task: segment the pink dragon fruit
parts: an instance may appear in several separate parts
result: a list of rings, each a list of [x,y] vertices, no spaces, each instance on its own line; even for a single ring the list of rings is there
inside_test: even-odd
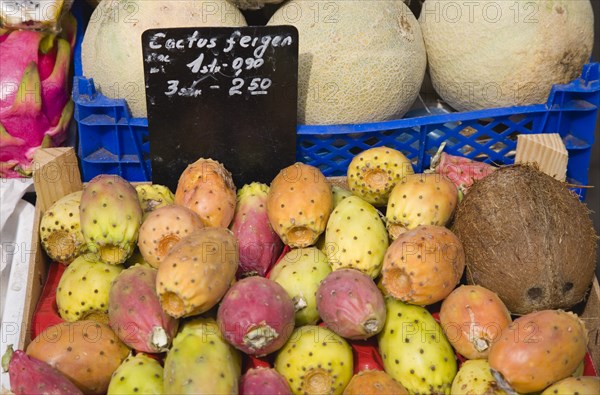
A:
[[[22,350],[13,351],[13,347],[9,345],[6,352],[2,358],[2,366],[5,371],[8,371],[9,375],[12,393],[18,395],[37,394],[60,395],[79,395],[83,393],[65,376],[55,368],[44,362],[29,356]]]
[[[236,209],[231,228],[238,241],[240,254],[238,272],[238,277],[243,277],[251,275],[258,275],[264,277],[268,271],[273,265],[283,250],[283,242],[271,227],[267,213],[266,202],[269,189],[267,185],[259,183],[252,183],[245,186],[238,191]]]
[[[239,387],[239,391],[240,395],[291,395],[292,392],[285,378],[273,368],[251,368],[242,376]]]
[[[445,142],[438,151],[431,161],[431,170],[428,172],[434,172],[445,176],[454,183],[462,194],[466,194],[468,190],[476,180],[480,180],[494,171],[496,167],[490,165],[482,162],[472,160],[464,157],[451,155],[442,151],[445,145]]]
[[[73,103],[70,99],[70,74],[72,46],[74,42],[74,29],[75,23],[72,16],[64,19],[62,36],[68,36],[68,40],[57,35],[27,30],[8,31],[0,29],[0,62],[2,69],[0,76],[0,177],[11,178],[31,175],[31,161],[36,148],[43,147],[58,146],[66,140],[68,127],[73,111]]]

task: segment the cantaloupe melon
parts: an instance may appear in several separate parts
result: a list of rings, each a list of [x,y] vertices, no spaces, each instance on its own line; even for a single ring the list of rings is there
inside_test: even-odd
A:
[[[429,69],[434,87],[440,96],[450,105],[460,111],[538,103],[544,103],[548,97],[552,84],[567,83],[579,75],[583,65],[590,57],[593,44],[593,11],[589,0],[512,0],[508,1],[486,0],[474,2],[458,2],[451,0],[425,0],[419,19],[427,50]]]
[[[418,95],[426,67],[425,47],[417,20],[403,1],[393,0],[340,1],[321,1],[291,0],[278,9],[267,25],[294,25],[299,32],[298,121],[304,124],[330,124],[375,122],[401,117],[410,107]]]
[[[82,72],[88,78],[93,78],[98,89],[107,97],[126,99],[134,117],[147,117],[141,35],[146,29],[166,27],[246,26],[245,18],[237,8],[226,0],[105,0],[100,3],[91,16],[82,45]]]

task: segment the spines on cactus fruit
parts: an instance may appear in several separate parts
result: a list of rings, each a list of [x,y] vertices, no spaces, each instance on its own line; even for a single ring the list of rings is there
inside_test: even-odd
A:
[[[56,297],[58,311],[62,319],[70,322],[89,319],[104,323],[108,323],[109,294],[112,281],[119,275],[124,268],[122,265],[110,265],[99,261],[96,255],[86,254],[78,257],[69,265],[61,277],[57,288]]]
[[[131,355],[127,357],[112,375],[107,391],[107,395],[145,394],[150,395],[163,395],[163,368],[159,361],[140,352],[136,356]]]
[[[443,332],[441,327],[427,310],[422,307],[407,304],[390,298],[386,298],[387,314],[386,324],[378,336],[380,353],[383,359],[385,371],[398,381],[412,394],[450,394],[451,386],[457,371],[457,364],[454,352]]]
[[[68,264],[85,251],[85,240],[81,231],[80,224],[79,208],[82,192],[78,191],[67,195],[57,201],[44,212],[40,221],[40,238],[42,246],[51,259],[66,264]]]
[[[164,364],[164,394],[237,394],[241,372],[240,357],[237,351],[224,340],[216,322],[212,319],[196,318],[185,324],[173,341],[173,345],[167,354]]]
[[[148,214],[157,209],[174,203],[174,194],[165,186],[157,184],[137,184],[135,187],[143,214],[143,219],[145,220]]]
[[[270,279],[280,284],[291,298],[294,304],[295,312],[295,321],[297,326],[312,324],[316,324],[319,319],[319,314],[317,309],[316,294],[322,280],[331,272],[331,268],[324,253],[314,247],[291,249],[272,270],[269,275]]]
[[[163,310],[155,289],[157,269],[136,265],[123,271],[114,279],[110,288],[108,308],[108,314],[110,326],[125,344],[138,351],[150,353],[158,353],[167,351],[178,328],[178,320],[171,317]]]
[[[206,227],[228,227],[233,218],[236,202],[236,189],[230,172],[220,163],[211,159],[201,158],[189,165],[180,176],[175,194],[175,203],[186,207],[197,213]]]
[[[359,270],[374,278],[379,275],[385,252],[389,243],[388,236],[384,223],[376,209],[364,200],[356,196],[346,197],[334,210],[329,218],[325,235],[325,251],[332,269],[351,268]]]
[[[208,311],[219,302],[234,280],[238,264],[238,251],[237,242],[231,231],[225,228],[207,227],[199,230],[185,237],[174,247],[158,269],[156,287],[163,309],[173,317],[178,318],[201,314]]]
[[[283,250],[283,243],[277,234],[272,228],[268,218],[267,209],[267,199],[269,187],[265,184],[255,183],[244,185],[237,193],[237,202],[234,217],[230,227],[238,241],[240,254],[238,276],[258,275],[264,277],[271,268]]]
[[[388,147],[376,147],[365,150],[354,157],[348,166],[347,173],[348,184],[352,192],[369,203],[379,207],[386,206],[390,192],[395,185],[406,176],[414,173],[410,160],[399,151]]]
[[[117,175],[102,174],[95,177],[84,186],[80,207],[81,228],[89,250],[97,254],[103,262],[111,264],[123,264],[133,252],[137,241],[139,229],[142,219],[142,212],[136,190],[128,181]]]
[[[331,187],[320,170],[315,167],[298,162],[281,170],[271,183],[267,201],[267,211],[269,220],[273,229],[280,237],[284,243],[292,248],[304,248],[315,244],[320,235],[325,229],[333,204],[333,199]]]
[[[145,261],[153,267],[157,269],[173,247],[184,237],[204,227],[202,222],[196,213],[189,209],[179,205],[173,204],[162,207],[156,209],[147,215],[139,230],[139,234],[137,243],[139,250]]]
[[[3,370],[9,374],[11,391],[16,395],[44,394],[51,395],[83,395],[82,391],[77,388],[70,380],[59,371],[45,362],[39,360],[28,355],[22,350],[13,350],[12,345],[8,345],[6,353],[2,357],[2,364]]]
[[[327,328],[319,326],[307,325],[296,329],[286,344],[278,353],[275,360],[275,369],[285,377],[294,395],[309,394],[324,394],[341,395],[353,375],[353,360],[352,349],[345,340]]]

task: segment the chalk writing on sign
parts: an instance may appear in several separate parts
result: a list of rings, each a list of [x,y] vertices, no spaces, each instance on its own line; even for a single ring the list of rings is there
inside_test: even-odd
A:
[[[290,34],[251,36],[236,30],[228,37],[204,37],[197,29],[185,38],[169,36],[168,32],[156,32],[150,37],[145,62],[151,66],[149,70],[150,74],[167,74],[165,66],[171,63],[174,57],[186,56],[185,66],[190,75],[195,76],[190,80],[189,75],[165,80],[164,96],[199,97],[207,90],[225,90],[229,96],[244,95],[268,95],[273,82],[268,69],[275,70],[274,58],[270,55],[278,48],[290,47],[295,42]],[[236,56],[237,52],[242,52],[244,56]]]

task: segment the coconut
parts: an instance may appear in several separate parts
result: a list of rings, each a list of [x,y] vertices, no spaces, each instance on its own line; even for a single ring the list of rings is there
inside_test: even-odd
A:
[[[537,310],[552,309],[567,309],[582,301],[593,280],[595,267],[597,237],[587,208],[565,184],[543,173],[532,165],[514,165],[501,168],[474,184],[457,209],[452,229],[464,245],[467,268],[467,282],[495,291],[513,314],[526,314]]]

